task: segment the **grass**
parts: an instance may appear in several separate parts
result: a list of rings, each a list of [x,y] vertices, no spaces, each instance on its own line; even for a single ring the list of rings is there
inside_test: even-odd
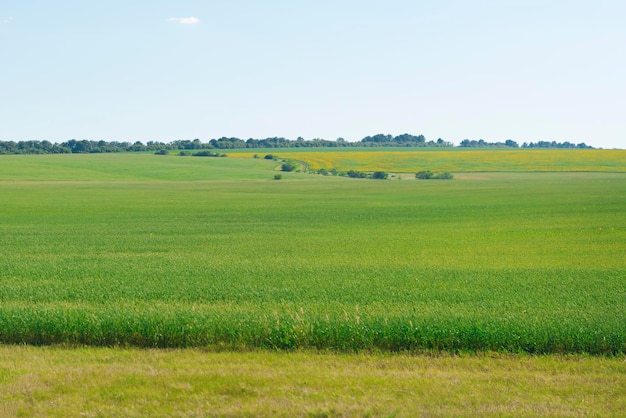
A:
[[[71,344],[100,346],[209,347],[216,349],[328,349],[349,352],[364,350],[475,352],[584,353],[622,355],[626,350],[626,280],[626,217],[626,179],[623,173],[503,173],[459,174],[455,182],[373,181],[285,173],[282,182],[272,181],[275,162],[260,159],[202,158],[126,154],[111,155],[5,156],[0,161],[0,342],[7,344]]]
[[[249,352],[207,352],[199,350],[147,350],[108,348],[75,348],[12,346],[0,346],[0,416],[11,416],[302,416],[316,417],[337,416],[620,416],[626,408],[626,363],[624,359],[580,356],[512,356],[489,353],[482,355],[391,355],[383,353],[351,354]]]

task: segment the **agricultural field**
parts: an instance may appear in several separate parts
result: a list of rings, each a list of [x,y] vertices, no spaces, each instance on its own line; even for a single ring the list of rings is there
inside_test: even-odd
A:
[[[361,355],[374,362],[382,355],[402,352],[400,362],[422,361],[424,353],[465,358],[470,354],[566,356],[608,367],[607,374],[593,381],[623,385],[626,344],[626,154],[622,151],[595,151],[594,157],[586,157],[587,150],[551,151],[552,164],[535,157],[516,164],[512,155],[500,162],[501,150],[479,151],[468,164],[469,151],[449,151],[441,165],[404,150],[384,156],[381,151],[366,151],[376,159],[351,167],[361,154],[351,150],[351,159],[328,151],[287,154],[277,150],[255,151],[306,162],[311,168],[323,153],[330,167],[411,173],[424,169],[452,171],[455,181],[366,180],[291,172],[273,181],[279,163],[239,152],[223,159],[135,154],[1,156],[0,161],[0,343],[3,354],[26,349],[11,345],[62,345],[61,351],[26,351],[24,356],[73,356],[71,346],[96,359],[103,353],[94,347],[113,347],[115,358],[126,349],[164,348],[239,353],[236,363],[257,350],[307,356],[320,351],[319,362]],[[39,411],[20,404],[19,371],[26,367],[14,358],[17,372],[0,362],[0,385],[13,385],[13,398],[0,400],[30,412]],[[609,416],[624,402],[623,393],[603,392],[588,382],[589,396],[609,402],[607,410],[591,409]],[[483,410],[484,414],[564,415],[577,411],[529,410]],[[301,410],[333,415],[327,405],[314,402]],[[256,411],[261,415],[290,414],[279,406],[277,410]],[[345,406],[338,414],[368,414]],[[120,379],[129,384],[140,378],[134,373]],[[181,356],[201,356],[203,351],[182,351]],[[374,409],[372,414],[394,414],[394,410]],[[389,393],[387,401],[405,402]],[[437,414],[437,409],[416,411]]]
[[[96,155],[11,156],[2,157],[0,217],[0,339],[3,343],[117,345],[149,347],[304,348],[344,350],[422,350],[618,354],[626,349],[626,279],[626,216],[626,178],[624,173],[481,173],[450,181],[376,181],[287,173],[282,181],[271,180],[276,163],[260,159],[210,158],[122,154]]]
[[[320,149],[293,149],[271,150],[270,152],[284,158],[302,161],[311,170],[326,169],[372,171],[415,172],[427,169],[432,171],[443,172],[559,172],[569,171],[584,172],[626,172],[626,150],[528,149],[440,149],[391,148],[393,149],[375,148]],[[247,150],[238,150],[230,155],[236,157],[247,158],[260,153]]]

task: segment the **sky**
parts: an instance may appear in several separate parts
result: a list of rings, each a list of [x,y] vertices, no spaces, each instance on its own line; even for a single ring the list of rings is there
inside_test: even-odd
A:
[[[495,1],[313,0],[107,0],[1,0],[0,5],[0,141],[41,140],[60,142],[75,139],[142,142],[200,138],[204,142],[221,137],[256,138],[281,137],[356,141],[373,134],[422,134],[429,140],[443,139],[458,144],[462,139],[528,142],[549,141],[581,143],[604,148],[626,148],[626,2],[622,0],[501,0]]]

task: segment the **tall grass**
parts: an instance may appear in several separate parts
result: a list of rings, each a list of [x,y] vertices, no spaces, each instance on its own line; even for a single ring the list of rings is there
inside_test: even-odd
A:
[[[86,416],[245,416],[264,417],[287,416],[479,416],[483,417],[524,416],[560,417],[567,416],[622,416],[625,409],[626,365],[622,358],[591,357],[583,355],[516,356],[491,354],[485,355],[414,355],[378,353],[341,354],[305,350],[288,354],[263,350],[240,352],[209,352],[203,349],[169,350],[145,350],[106,348],[78,348],[15,346],[0,346],[0,416],[44,416],[49,417]]]
[[[178,157],[143,155],[128,160],[126,180],[114,176],[123,161],[83,155],[84,161],[50,158],[0,159],[6,174],[26,161],[34,167],[22,175],[32,180],[0,180],[0,343],[119,345],[158,347],[272,348],[277,349],[312,348],[347,350],[438,350],[616,354],[626,352],[626,259],[626,177],[617,173],[550,173],[494,174],[448,182],[374,182],[286,173],[286,181],[272,182],[272,163],[238,159],[231,170],[226,164],[236,159],[179,159],[193,164],[169,180],[162,168]],[[96,174],[71,174],[78,162],[86,167],[102,165],[101,182]],[[54,173],[57,164],[59,181],[43,181],[40,173]],[[76,178],[72,181],[60,181],[61,176]],[[203,174],[213,180],[196,180]],[[244,181],[231,177],[236,172]]]

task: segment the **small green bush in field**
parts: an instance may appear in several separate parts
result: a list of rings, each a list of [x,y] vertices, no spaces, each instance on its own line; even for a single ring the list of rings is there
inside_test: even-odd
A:
[[[383,171],[377,171],[373,173],[372,174],[371,178],[374,179],[378,179],[383,180],[388,178],[388,173],[387,173]]]
[[[192,156],[207,157],[226,157],[227,155],[223,153],[219,153],[210,151],[203,150],[203,151],[196,152],[192,154]]]
[[[285,161],[281,166],[281,171],[289,172],[294,171],[295,171],[297,167],[296,164],[290,161]]]
[[[454,178],[454,177],[451,173],[447,172],[441,173],[434,173],[429,170],[425,170],[427,171],[421,171],[417,173],[416,172],[415,178],[417,179],[424,180],[428,179],[445,180],[449,180]]]
[[[346,173],[348,177],[353,178],[367,178],[367,173],[354,170],[350,170]]]
[[[415,178],[418,179],[432,179],[434,175],[435,174],[431,171],[427,170],[423,171],[421,171],[416,173]]]
[[[451,173],[447,172],[443,172],[445,173],[441,173],[434,177],[436,178],[434,179],[450,180],[454,178],[454,177]]]

